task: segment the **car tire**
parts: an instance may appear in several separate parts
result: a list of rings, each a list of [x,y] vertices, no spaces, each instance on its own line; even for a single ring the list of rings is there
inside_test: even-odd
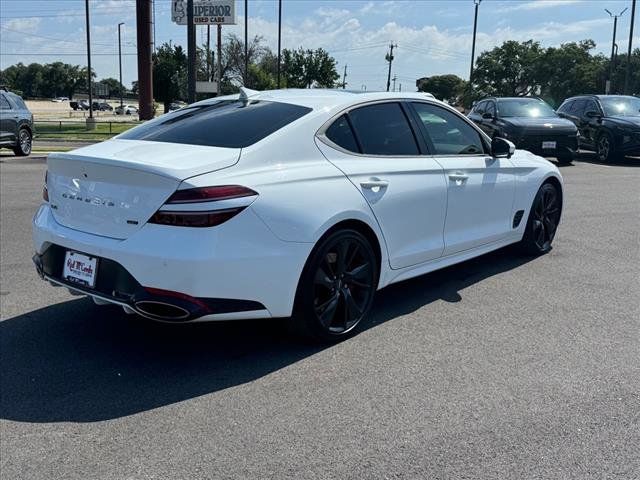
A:
[[[365,236],[356,230],[347,229],[336,231],[321,239],[311,253],[303,270],[297,290],[293,314],[290,320],[291,329],[297,334],[309,340],[324,342],[336,342],[352,336],[364,322],[371,308],[378,281],[378,262],[372,246]]]
[[[596,141],[596,154],[598,161],[605,163],[613,162],[620,158],[620,154],[614,150],[615,146],[613,136],[609,133],[605,131],[599,134]]]
[[[17,156],[27,156],[31,153],[32,149],[32,135],[30,131],[25,128],[21,128],[18,133],[17,139],[17,143],[15,147],[13,147],[14,154]]]
[[[561,214],[562,204],[560,193],[554,184],[547,182],[542,185],[538,191],[532,203],[523,237],[519,244],[520,249],[524,254],[535,256],[546,254],[552,249],[552,243],[559,224]]]

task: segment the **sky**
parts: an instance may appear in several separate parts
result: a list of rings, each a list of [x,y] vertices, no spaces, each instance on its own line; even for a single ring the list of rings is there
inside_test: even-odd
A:
[[[474,6],[473,0],[349,1],[335,0],[282,0],[282,48],[324,48],[336,59],[340,75],[347,65],[347,89],[383,90],[386,86],[387,64],[385,57],[391,42],[395,45],[392,75],[397,77],[396,89],[415,90],[415,80],[420,77],[450,73],[469,78]],[[630,7],[618,21],[617,42],[620,52],[627,52],[630,23],[631,0],[482,0],[479,9],[476,54],[510,40],[536,40],[546,47],[589,38],[596,42],[598,51],[610,56],[613,24],[605,8],[615,14]],[[16,63],[50,63],[56,61],[86,66],[86,42],[84,0],[0,0],[0,69]],[[118,77],[118,54],[117,24],[123,21],[123,83],[128,86],[137,78],[135,15],[135,0],[90,0],[92,64],[98,78]],[[276,0],[248,0],[249,36],[261,35],[266,45],[277,51],[278,4]],[[155,0],[155,39],[157,46],[168,41],[186,46],[186,27],[171,23],[171,0]],[[243,0],[236,2],[237,24],[222,27],[223,36],[233,33],[243,37],[245,16]],[[640,11],[637,7],[633,45],[640,48]],[[205,43],[206,27],[198,26],[196,33],[198,43]],[[212,30],[212,49],[215,42],[215,30]]]

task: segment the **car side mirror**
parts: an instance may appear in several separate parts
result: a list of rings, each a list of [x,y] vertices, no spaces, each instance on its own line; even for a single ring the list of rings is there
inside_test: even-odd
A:
[[[587,111],[585,114],[586,117],[591,118],[600,118],[601,116],[598,112],[594,111]]]
[[[515,145],[511,142],[503,138],[499,137],[494,137],[491,144],[491,153],[493,157],[498,158],[510,158],[515,152]]]
[[[482,118],[485,119],[492,120],[494,118],[493,114],[489,113],[490,112],[486,112],[482,114]]]

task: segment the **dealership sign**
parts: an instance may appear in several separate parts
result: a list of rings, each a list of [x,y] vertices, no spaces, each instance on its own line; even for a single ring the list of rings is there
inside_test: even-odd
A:
[[[194,24],[218,24],[222,25],[231,24],[236,24],[235,0],[193,0],[193,10]],[[180,25],[187,25],[187,0],[172,0],[172,21]]]

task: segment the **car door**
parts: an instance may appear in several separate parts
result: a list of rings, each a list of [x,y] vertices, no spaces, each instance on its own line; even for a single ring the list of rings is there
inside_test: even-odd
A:
[[[478,131],[463,117],[445,107],[424,102],[411,102],[416,116],[422,126],[423,133],[435,160],[443,167],[448,189],[447,212],[444,230],[445,256],[495,242],[508,237],[511,232],[513,203],[515,195],[515,177],[513,163],[508,158],[495,158],[490,155],[488,146]]]
[[[417,133],[417,125],[411,125],[410,114],[400,101],[385,101],[371,103],[353,108],[338,118],[319,134],[317,144],[327,159],[343,172],[366,199],[381,229],[388,249],[391,268],[398,269],[441,257],[444,247],[443,230],[446,212],[447,187],[442,168],[436,160],[428,155],[424,141]]]
[[[585,100],[584,110],[582,111],[579,128],[581,132],[581,136],[583,137],[583,143],[591,146],[595,146],[597,135],[600,125],[600,120],[603,114],[601,109],[597,102],[594,99],[590,98]],[[594,117],[587,114],[593,112],[600,117]]]
[[[492,137],[497,128],[497,112],[496,105],[493,100],[488,101],[486,106],[485,113],[491,115],[491,118],[482,118],[481,129],[491,137]]]
[[[0,93],[0,143],[6,144],[14,142],[17,134],[18,116],[17,112],[4,93]]]
[[[581,99],[576,99],[570,109],[566,113],[567,118],[574,122],[578,129],[579,133],[579,143],[582,145],[590,145],[589,138],[586,134],[583,120],[583,116],[585,112],[585,108],[587,103],[586,99],[580,98]]]

